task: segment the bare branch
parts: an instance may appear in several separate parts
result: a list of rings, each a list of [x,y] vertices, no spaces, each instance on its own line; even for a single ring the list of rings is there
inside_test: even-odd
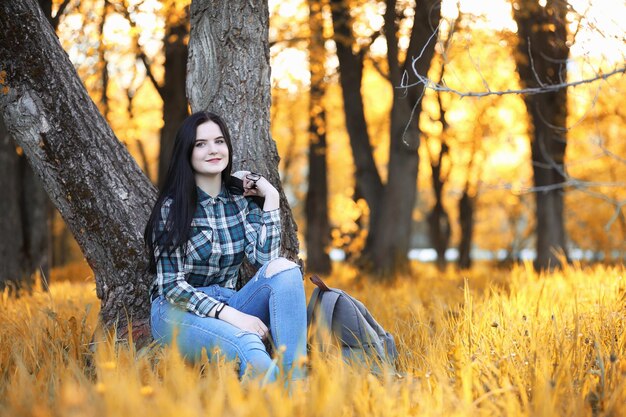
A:
[[[286,44],[287,47],[292,47],[297,45],[298,43],[303,42],[308,42],[308,38],[306,37],[292,37],[294,38],[283,39],[271,41],[269,43],[269,47],[271,48],[278,45]]]
[[[52,18],[52,25],[55,31],[55,33],[57,29],[60,22],[60,18],[65,12],[65,11],[71,2],[73,0],[64,0],[59,6],[58,10]]]
[[[626,164],[626,159],[623,158],[609,150],[605,147],[602,140],[598,140],[597,144],[603,152],[604,155],[609,156],[609,157],[618,161],[622,164]]]
[[[615,207],[614,213],[607,223],[604,227],[608,231],[614,222],[622,215],[622,210],[626,204],[626,199],[620,200],[614,199],[609,197],[605,194],[591,190],[590,188],[597,187],[626,187],[626,182],[595,182],[579,180],[571,177],[565,181],[560,183],[542,186],[526,187],[519,189],[511,184],[505,184],[497,186],[483,186],[483,190],[505,190],[510,191],[517,195],[536,193],[543,193],[558,190],[572,189],[588,195],[591,197],[604,201]]]
[[[152,83],[162,99],[164,99],[165,94],[162,87],[158,82],[155,77],[151,69],[151,63],[149,59],[146,55],[142,49],[138,55],[138,57],[142,62],[146,70],[146,74]]]
[[[384,71],[380,65],[380,64],[375,58],[370,56],[370,61],[372,64],[375,70],[385,79],[391,82],[391,78],[389,73]]]
[[[134,35],[133,38],[137,52],[137,57],[143,64],[145,68],[147,77],[149,78],[157,92],[163,100],[165,95],[163,88],[156,79],[151,68],[152,64],[139,43],[138,36]],[[114,6],[115,10],[124,16],[133,29],[137,29],[136,22],[132,18],[126,0],[122,0],[121,4],[109,2]]]
[[[530,60],[530,67],[537,83],[538,83],[540,87],[545,87],[544,83],[541,80],[539,76],[536,71],[536,68],[534,62],[531,46],[531,42],[530,38],[527,38],[528,51],[528,55]]]
[[[439,30],[443,21],[441,21],[422,48],[418,56],[413,58],[411,62],[411,67],[414,73],[420,80],[427,79],[427,78],[420,75],[417,70],[416,65],[419,60],[423,55],[426,49],[432,40],[436,37],[439,32]],[[408,91],[408,88],[416,86],[422,84],[422,82],[415,83],[404,85],[402,82],[400,88],[404,88]],[[406,80],[408,81],[408,75],[406,70],[404,74],[407,74]],[[428,85],[424,83],[426,89]],[[405,79],[403,75],[403,82]],[[419,100],[416,101],[419,103]]]
[[[512,89],[497,91],[486,91],[482,92],[470,91],[462,91],[434,82],[428,78],[417,73],[416,75],[420,81],[411,84],[401,85],[394,88],[402,89],[406,89],[422,85],[435,91],[442,91],[454,93],[462,98],[467,97],[484,97],[488,96],[521,95],[526,95],[543,94],[557,91],[564,88],[572,87],[592,83],[601,80],[606,80],[615,75],[626,73],[626,66],[617,68],[608,73],[595,75],[596,76],[575,81],[548,85],[544,87],[536,87],[521,89]]]

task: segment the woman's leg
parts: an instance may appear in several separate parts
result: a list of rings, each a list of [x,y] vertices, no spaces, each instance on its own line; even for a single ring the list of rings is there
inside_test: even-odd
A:
[[[302,275],[297,264],[282,258],[278,258],[263,266],[251,280],[239,291],[232,296],[228,302],[230,306],[247,314],[251,314],[263,320],[270,330],[273,341],[278,350],[284,347],[283,360],[283,367],[286,372],[292,371],[292,378],[301,378],[303,374],[301,367],[296,367],[292,370],[294,363],[306,355],[306,333],[307,329],[306,304]]]
[[[183,356],[193,361],[200,359],[203,347],[210,359],[214,359],[213,355],[216,348],[229,360],[239,359],[240,363],[239,376],[243,377],[246,372],[252,377],[265,374],[265,381],[272,381],[276,379],[278,370],[269,355],[260,337],[256,334],[244,331],[224,321],[213,318],[203,318],[174,306],[161,296],[153,301],[151,309],[151,327],[154,338],[164,344],[171,344],[175,333],[178,348]]]

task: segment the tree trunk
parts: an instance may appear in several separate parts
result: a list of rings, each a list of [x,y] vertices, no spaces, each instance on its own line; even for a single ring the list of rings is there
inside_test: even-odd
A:
[[[101,112],[108,123],[109,119],[110,109],[108,95],[109,79],[108,62],[106,58],[106,48],[104,42],[104,29],[107,18],[109,6],[109,0],[103,0],[102,9],[99,26],[98,60],[97,66],[101,66],[101,93],[100,100]]]
[[[558,186],[565,181],[564,159],[566,148],[567,90],[563,88],[553,92],[525,96],[525,102],[532,120],[532,137],[531,150],[535,187],[546,187],[535,192],[536,204],[536,253],[535,267],[540,270],[553,268],[560,266],[559,253],[566,254],[566,234],[564,222],[564,189]],[[518,0],[514,6],[513,13],[518,26],[518,52],[515,57],[522,86],[534,88],[546,85],[561,83],[567,81],[567,61],[569,52],[566,23],[567,4],[553,0],[549,0],[545,6],[541,6],[537,0]]]
[[[44,284],[42,288],[46,289],[49,278],[51,250],[51,230],[50,217],[51,213],[50,200],[41,183],[29,165],[23,154],[20,158],[20,172],[22,186],[20,194],[22,196],[21,201],[23,242],[24,278],[24,287],[30,288],[34,283],[33,275],[39,272]]]
[[[308,188],[305,206],[307,226],[306,230],[307,270],[327,275],[331,270],[330,258],[328,252],[330,241],[330,229],[328,215],[328,196],[326,150],[326,117],[324,104],[325,86],[325,68],[324,63],[326,58],[323,34],[322,2],[318,0],[309,0],[309,24],[311,33],[309,47],[309,63],[311,79],[309,106],[309,171]]]
[[[448,145],[442,140],[441,148],[439,152],[437,163],[431,161],[432,179],[433,188],[435,199],[435,203],[431,211],[427,217],[428,221],[431,242],[437,254],[437,266],[440,271],[445,271],[446,263],[445,254],[447,250],[451,233],[449,217],[443,205],[443,187],[446,181],[442,175],[443,158],[448,152]],[[446,130],[446,125],[444,121],[443,133],[445,134]],[[441,111],[442,116],[444,111]]]
[[[418,122],[422,106],[421,98],[424,92],[424,84],[411,88],[405,93],[396,88],[401,84],[402,74],[407,74],[409,82],[416,81],[413,69],[426,76],[434,54],[436,39],[430,39],[440,20],[440,0],[431,0],[418,3],[415,7],[415,13],[411,36],[404,64],[399,65],[395,1],[388,0],[385,16],[385,34],[387,39],[390,80],[394,88],[394,96],[391,114],[390,149],[388,182],[385,187],[378,225],[369,253],[377,273],[383,275],[389,275],[406,270],[408,266],[408,252],[412,226],[412,212],[416,202],[418,165],[419,161],[418,151],[420,140]],[[412,58],[421,57],[413,66]]]
[[[271,94],[268,35],[269,25],[269,14],[267,1],[252,2],[244,0],[223,1],[209,0],[194,0],[191,5],[191,31],[189,45],[187,92],[192,111],[209,110],[221,115],[229,126],[233,140],[233,171],[244,169],[261,173],[278,189],[281,199],[282,239],[282,255],[297,261],[298,248],[297,229],[288,202],[281,186],[278,170],[279,159],[275,143],[271,137],[269,130]]]
[[[0,291],[8,287],[12,291],[17,291],[24,284],[22,279],[24,262],[22,258],[23,239],[22,226],[22,216],[20,204],[21,186],[19,175],[19,157],[15,149],[14,143],[7,131],[0,117],[0,195],[6,196],[0,199],[0,247]]]
[[[15,147],[4,125],[0,119],[0,152],[0,156],[6,163],[3,167],[0,182],[0,195],[5,196],[6,215],[0,216],[0,240],[0,263],[4,266],[0,275],[0,290],[3,286],[2,281],[10,279],[15,289],[30,289],[34,283],[33,275],[40,270],[43,279],[49,280],[51,248],[51,234],[49,221],[50,203],[45,191],[26,161],[24,154],[17,154]],[[56,28],[59,19],[52,19],[52,0],[39,0],[39,5],[50,23]],[[16,210],[20,215],[15,215]]]
[[[363,62],[365,51],[353,53],[353,46],[356,42],[352,32],[352,22],[347,0],[330,0],[331,6],[335,41],[339,63],[339,76],[341,85],[346,127],[348,132],[355,166],[355,195],[364,198],[368,205],[370,212],[370,218],[368,242],[373,238],[375,232],[378,228],[376,222],[381,218],[379,213],[383,184],[375,163],[364,113],[363,98],[361,93],[363,69]]]
[[[188,19],[178,19],[168,15],[166,19],[167,23],[164,39],[165,58],[164,69],[164,81],[161,87],[156,86],[160,93],[163,101],[163,127],[161,131],[158,176],[158,186],[162,186],[168,169],[177,130],[188,115],[188,104],[185,92],[186,80],[186,69],[188,50],[186,42],[189,34],[189,26]]]
[[[462,197],[459,201],[459,219],[461,231],[461,236],[459,246],[459,254],[458,265],[460,269],[469,269],[472,263],[470,255],[473,231],[473,225],[474,221],[473,217],[474,209],[474,198],[469,196],[469,191],[465,189]]]
[[[142,233],[156,196],[155,189],[114,134],[87,93],[51,27],[34,0],[0,2],[0,65],[3,76],[0,111],[9,132],[23,149],[34,171],[41,180],[47,192],[70,228],[95,274],[97,295],[102,301],[101,318],[104,325],[111,326],[119,320],[118,327],[123,335],[129,318],[133,324],[134,340],[140,345],[149,339],[148,323],[149,311],[148,291],[152,278],[147,272]]]

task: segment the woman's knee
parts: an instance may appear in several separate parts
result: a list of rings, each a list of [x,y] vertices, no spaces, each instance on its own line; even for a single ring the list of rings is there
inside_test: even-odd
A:
[[[298,264],[288,259],[283,257],[279,257],[269,262],[266,268],[265,273],[265,278],[269,279],[280,273],[292,270],[294,275],[297,274],[301,278],[300,268]]]

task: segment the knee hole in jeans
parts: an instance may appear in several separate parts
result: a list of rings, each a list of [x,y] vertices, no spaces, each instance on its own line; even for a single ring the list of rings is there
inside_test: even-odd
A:
[[[265,273],[265,277],[268,279],[281,272],[299,267],[297,264],[285,258],[281,257],[273,260],[268,264]]]

